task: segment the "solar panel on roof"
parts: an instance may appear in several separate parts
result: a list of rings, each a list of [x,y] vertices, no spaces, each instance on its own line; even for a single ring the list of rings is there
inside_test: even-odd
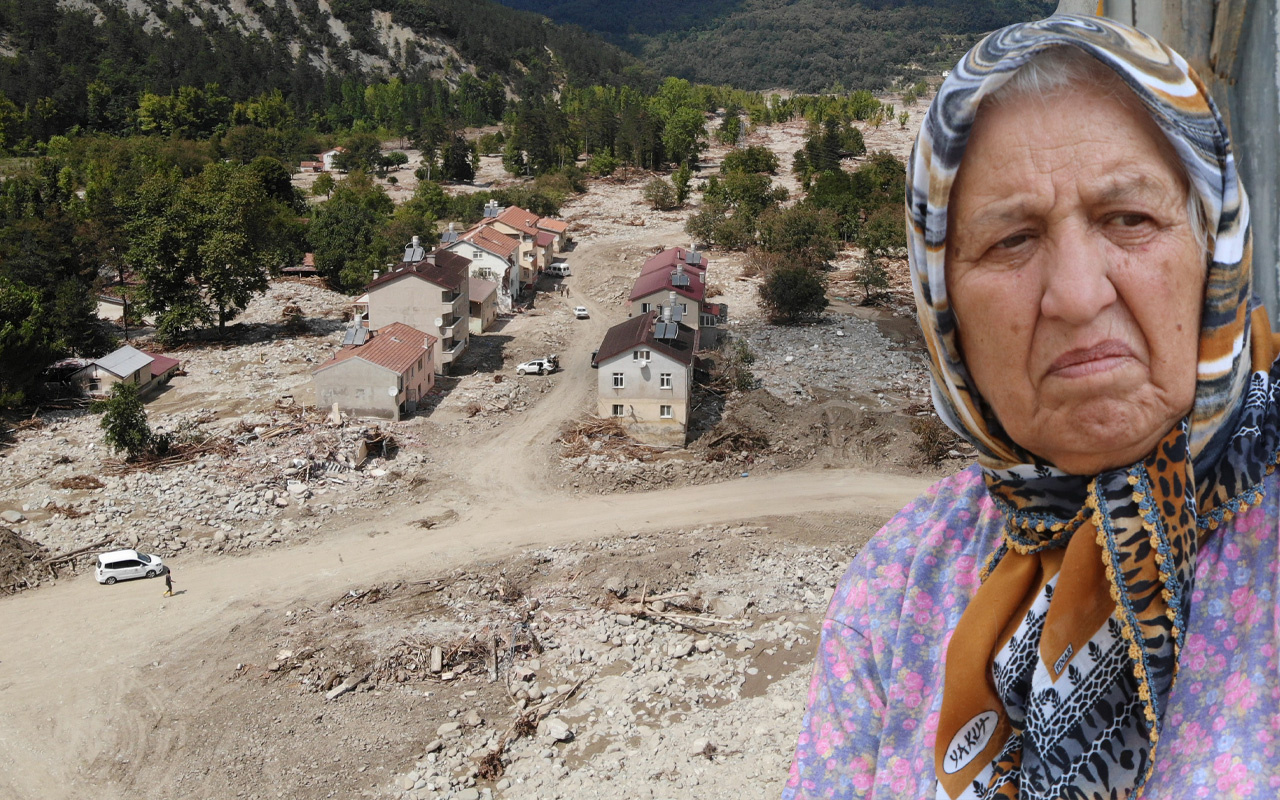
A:
[[[443,233],[441,240],[442,244],[450,244],[459,241],[459,235],[456,231],[450,230]]]
[[[360,325],[356,324],[351,326],[346,330],[342,344],[344,346],[358,346],[364,344],[368,337],[368,329]]]
[[[686,255],[686,262],[691,265],[699,265],[702,259],[700,253],[696,251],[688,251]]]
[[[426,255],[425,247],[411,245],[406,247],[403,261],[411,263],[422,261]]]
[[[662,340],[675,339],[678,335],[678,327],[675,323],[663,322],[658,322],[655,326],[655,338]]]
[[[683,305],[673,305],[672,310],[672,319],[675,323],[683,320]]]
[[[688,275],[681,272],[672,272],[671,286],[690,286],[690,280]]]

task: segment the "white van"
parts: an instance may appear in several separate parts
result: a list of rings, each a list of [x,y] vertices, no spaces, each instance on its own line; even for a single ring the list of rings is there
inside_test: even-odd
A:
[[[138,578],[151,578],[164,573],[165,568],[159,556],[142,553],[132,549],[125,549],[100,554],[97,559],[95,569],[96,580],[101,584],[113,585],[119,580]]]
[[[564,262],[557,262],[548,266],[545,271],[549,275],[561,277],[567,277],[571,275],[571,272],[568,264]]]

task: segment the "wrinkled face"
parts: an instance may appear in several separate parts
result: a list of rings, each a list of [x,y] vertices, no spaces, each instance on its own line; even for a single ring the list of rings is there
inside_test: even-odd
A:
[[[1192,406],[1196,379],[1199,321],[1207,259],[1196,240],[1187,215],[1187,186],[1167,139],[1144,112],[1102,92],[1066,88],[1045,98],[985,106],[979,113],[950,198],[947,261],[947,286],[966,367],[1008,435],[1018,444],[1070,473],[1092,474],[1141,460]]]

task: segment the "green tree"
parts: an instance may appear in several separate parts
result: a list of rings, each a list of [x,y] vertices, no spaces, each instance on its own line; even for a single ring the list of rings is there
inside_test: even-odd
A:
[[[877,259],[869,255],[860,261],[854,273],[854,281],[864,289],[864,304],[868,305],[873,304],[883,291],[890,286],[888,273]]]
[[[679,167],[672,175],[671,181],[675,191],[675,201],[677,206],[683,206],[687,200],[690,194],[690,185],[692,177],[692,171],[687,163],[682,162]]]
[[[838,239],[835,213],[826,209],[819,209],[806,204],[801,204],[785,209],[772,209],[762,214],[758,222],[760,244],[764,250],[786,256],[790,261],[815,269],[822,267],[836,256]]]
[[[886,205],[880,207],[870,214],[856,239],[857,243],[871,253],[881,255],[889,253],[893,249],[906,247],[906,239],[904,213],[901,208]]]
[[[662,136],[662,144],[668,160],[675,163],[687,163],[695,160],[705,147],[705,119],[703,113],[695,108],[683,107],[676,110],[666,121]]]
[[[314,254],[317,271],[339,290],[353,292],[363,287],[370,279],[374,270],[383,269],[383,241],[378,237],[395,206],[390,198],[363,173],[355,172],[339,183],[330,199],[318,208],[308,227],[307,236]]]
[[[147,453],[152,447],[153,435],[147,420],[146,413],[136,385],[128,382],[120,382],[113,386],[110,396],[102,404],[103,413],[100,422],[105,443],[116,452],[123,452],[128,460],[134,460]]]
[[[474,149],[462,136],[455,134],[444,143],[441,152],[441,177],[445,180],[460,182],[468,182],[474,179],[477,159]]]
[[[38,290],[0,276],[0,406],[11,406],[23,402],[26,392],[35,382],[38,375],[53,358],[54,353],[47,343],[43,308]]]
[[[344,151],[338,154],[334,159],[335,165],[339,170],[350,172],[357,170],[367,172],[382,170],[381,143],[378,137],[372,133],[356,132],[347,137],[343,144]]]
[[[258,172],[250,166],[211,163],[198,175],[186,180],[172,172],[158,173],[141,186],[127,229],[130,237],[128,260],[136,267],[142,280],[142,298],[146,312],[156,316],[158,334],[164,339],[174,339],[201,325],[217,324],[220,329],[246,307],[254,296],[266,290],[269,278],[301,256],[299,232],[293,210],[269,194]]]
[[[776,174],[779,167],[779,163],[776,155],[766,147],[760,146],[750,146],[746,148],[732,150],[725,156],[721,166],[721,173],[740,172]]]
[[[326,172],[320,174],[313,183],[311,190],[312,195],[318,197],[323,196],[327,199],[332,193],[336,184],[331,174]]]
[[[818,315],[828,306],[824,276],[815,270],[799,264],[784,264],[774,269],[759,287],[760,300],[769,320],[773,324],[793,325]]]

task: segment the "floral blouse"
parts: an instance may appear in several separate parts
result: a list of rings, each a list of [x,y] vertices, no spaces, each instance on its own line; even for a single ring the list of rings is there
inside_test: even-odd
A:
[[[840,582],[826,617],[805,716],[783,798],[864,798],[918,800],[935,796],[934,747],[943,686],[945,657],[950,635],[979,583],[979,570],[998,542],[1001,522],[975,466],[940,482],[898,514],[863,549]],[[1280,795],[1280,660],[1280,606],[1276,603],[1280,564],[1280,526],[1276,474],[1267,477],[1265,503],[1214,532],[1201,548],[1187,636],[1156,757],[1156,769],[1143,794],[1149,798],[1274,798]]]

